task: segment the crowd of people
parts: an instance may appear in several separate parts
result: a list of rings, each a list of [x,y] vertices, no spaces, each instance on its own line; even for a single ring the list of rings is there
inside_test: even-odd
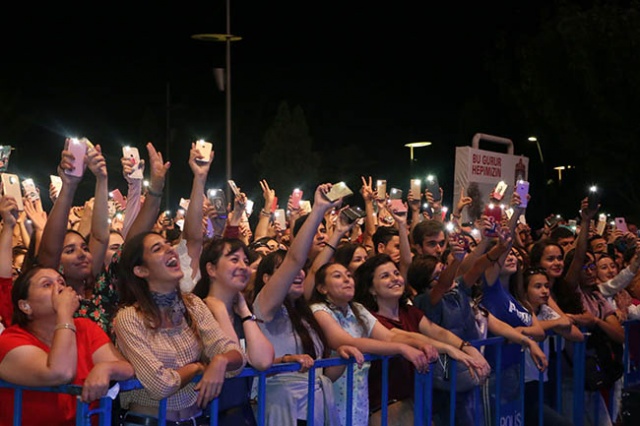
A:
[[[207,405],[219,396],[219,425],[256,425],[256,383],[250,378],[233,378],[247,365],[263,372],[278,363],[298,363],[298,371],[267,376],[265,424],[299,426],[307,420],[308,372],[320,358],[337,357],[354,360],[353,403],[347,406],[347,376],[343,365],[315,372],[313,424],[346,425],[349,410],[354,425],[381,424],[381,362],[364,363],[364,354],[389,355],[388,420],[391,425],[413,424],[413,373],[431,370],[433,377],[433,420],[435,425],[449,425],[451,368],[456,365],[455,424],[493,424],[495,404],[501,404],[503,418],[520,415],[513,404],[524,390],[527,402],[522,424],[538,424],[538,403],[543,404],[543,424],[572,425],[571,402],[574,392],[585,393],[586,424],[607,425],[619,415],[622,367],[623,321],[640,317],[640,250],[633,225],[623,228],[593,220],[600,206],[590,198],[583,199],[575,223],[554,217],[538,232],[527,226],[526,204],[516,190],[499,218],[487,214],[462,223],[463,214],[471,203],[496,204],[495,193],[476,201],[463,193],[448,216],[442,212],[441,193],[409,191],[406,200],[390,200],[387,193],[363,176],[360,193],[365,206],[354,209],[342,184],[319,184],[307,203],[294,190],[285,208],[277,209],[275,192],[264,179],[260,184],[265,202],[252,219],[246,195],[235,186],[232,203],[222,210],[205,187],[215,153],[204,154],[192,143],[188,164],[193,174],[192,188],[178,217],[159,211],[169,164],[149,142],[146,161],[135,164],[124,155],[120,163],[128,186],[126,196],[110,196],[107,166],[101,147],[86,141],[84,158],[79,158],[65,145],[57,171],[62,187],[49,186],[53,208],[44,212],[39,192],[25,193],[21,203],[9,194],[0,198],[0,379],[22,386],[82,385],[82,401],[94,402],[105,395],[113,382],[136,377],[144,388],[119,394],[114,410],[120,425],[157,425],[161,399],[167,398],[167,425],[209,424]],[[76,417],[73,396],[24,391],[23,424],[71,425]],[[584,391],[572,388],[573,343],[582,341],[588,336]],[[14,391],[0,388],[0,425],[12,425]],[[95,178],[95,194],[81,206],[73,206],[78,184],[91,173]],[[500,348],[476,348],[471,342],[497,335],[512,343]],[[562,350],[552,352],[546,335],[550,330],[563,337]],[[562,384],[546,372],[554,362],[563,364]],[[538,380],[546,381],[545,401],[538,401]],[[554,397],[563,397],[565,412],[554,410]],[[496,383],[497,350],[501,350],[500,383]],[[147,169],[149,184],[144,188],[138,169]],[[525,350],[524,378],[519,366]]]

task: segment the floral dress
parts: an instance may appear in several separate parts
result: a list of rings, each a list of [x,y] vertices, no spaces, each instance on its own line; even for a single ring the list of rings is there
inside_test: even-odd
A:
[[[369,311],[360,304],[354,302],[344,311],[332,305],[328,305],[324,303],[317,303],[310,306],[312,312],[322,311],[328,313],[339,323],[342,328],[352,336],[357,338],[364,337],[369,337],[377,320]],[[361,369],[354,366],[353,375],[352,425],[357,426],[367,426],[369,417],[368,380],[368,374],[370,363],[365,363]],[[347,375],[346,371],[333,383],[336,406],[340,419],[342,425],[346,425],[347,383]],[[366,329],[363,330],[354,313],[352,308],[357,310],[359,315],[363,320]],[[337,357],[336,353],[332,351],[332,357]]]

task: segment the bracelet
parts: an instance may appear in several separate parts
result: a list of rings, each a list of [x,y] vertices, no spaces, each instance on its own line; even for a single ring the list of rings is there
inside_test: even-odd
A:
[[[245,322],[250,320],[255,322],[256,320],[257,322],[257,318],[254,313],[245,317],[241,318],[241,323],[243,323],[244,325]]]
[[[71,323],[63,323],[61,324],[55,325],[54,332],[58,330],[67,329],[73,331],[75,334],[77,331],[75,325]]]
[[[465,346],[471,346],[471,344],[467,341],[462,341],[462,343],[460,345],[459,350],[461,350],[462,351]]]
[[[492,263],[494,263],[498,261],[498,258],[494,259],[492,259],[489,255],[489,253],[487,253],[486,256],[488,260]]]
[[[264,208],[260,210],[260,216],[265,217],[269,217],[272,215],[268,212],[267,212]]]
[[[461,219],[461,215],[460,214],[452,213],[451,215],[452,217],[457,219]]]
[[[161,198],[163,194],[161,193],[163,192],[157,193],[153,191],[149,188],[147,190],[147,194],[152,196],[154,197]]]
[[[325,242],[325,246],[330,248],[331,249],[335,252],[336,252],[336,248],[328,243]]]

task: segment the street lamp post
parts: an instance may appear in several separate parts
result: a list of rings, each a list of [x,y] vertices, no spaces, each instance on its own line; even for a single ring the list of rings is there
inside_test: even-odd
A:
[[[531,142],[535,142],[537,147],[541,163],[544,165],[544,160],[541,147],[537,137],[533,136],[531,136],[527,139]]]
[[[407,143],[403,146],[410,148],[410,166],[412,167],[415,160],[414,155],[414,148],[419,148],[428,146],[432,145],[432,142],[426,141],[422,141],[418,142],[413,142]]]
[[[226,151],[226,177],[227,181],[232,179],[232,158],[231,135],[231,46],[231,42],[238,41],[242,39],[241,37],[232,35],[230,28],[230,0],[226,0],[226,34],[197,34],[190,36],[194,39],[209,42],[225,42],[226,46],[225,65],[225,81],[223,90],[225,91],[226,99]],[[230,189],[227,185],[226,192],[227,200],[230,200]]]

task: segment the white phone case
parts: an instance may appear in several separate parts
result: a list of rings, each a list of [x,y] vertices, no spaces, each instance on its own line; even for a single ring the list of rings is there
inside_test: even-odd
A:
[[[17,206],[19,211],[23,211],[24,207],[19,177],[14,174],[2,173],[1,178],[3,189],[4,195],[11,196],[16,199]]]
[[[274,222],[278,223],[280,226],[280,228],[283,232],[286,228],[286,217],[285,210],[283,209],[276,209],[274,213]]]
[[[415,201],[417,201],[421,200],[421,180],[419,179],[411,179],[411,184],[410,186],[413,197]]]
[[[50,175],[50,181],[54,189],[55,193],[55,197],[58,197],[61,189],[62,187],[62,180],[59,176],[55,175]]]
[[[130,178],[135,179],[143,179],[143,174],[141,166],[141,162],[139,152],[136,147],[131,147],[127,146],[123,148],[123,156],[132,160],[133,166],[133,172],[129,176]]]
[[[210,158],[212,149],[213,147],[212,143],[203,140],[199,140],[197,141],[196,142],[196,148],[201,156],[205,158],[203,159],[199,159],[196,161],[203,163],[208,163]]]
[[[77,177],[81,177],[84,172],[84,158],[86,154],[87,149],[87,145],[82,140],[74,138],[70,138],[68,143],[67,150],[71,152],[74,157],[73,166],[73,170],[65,170],[66,174]]]
[[[34,182],[32,179],[26,179],[22,181],[22,185],[24,196],[24,197],[30,201],[36,201],[40,199],[40,197]]]

